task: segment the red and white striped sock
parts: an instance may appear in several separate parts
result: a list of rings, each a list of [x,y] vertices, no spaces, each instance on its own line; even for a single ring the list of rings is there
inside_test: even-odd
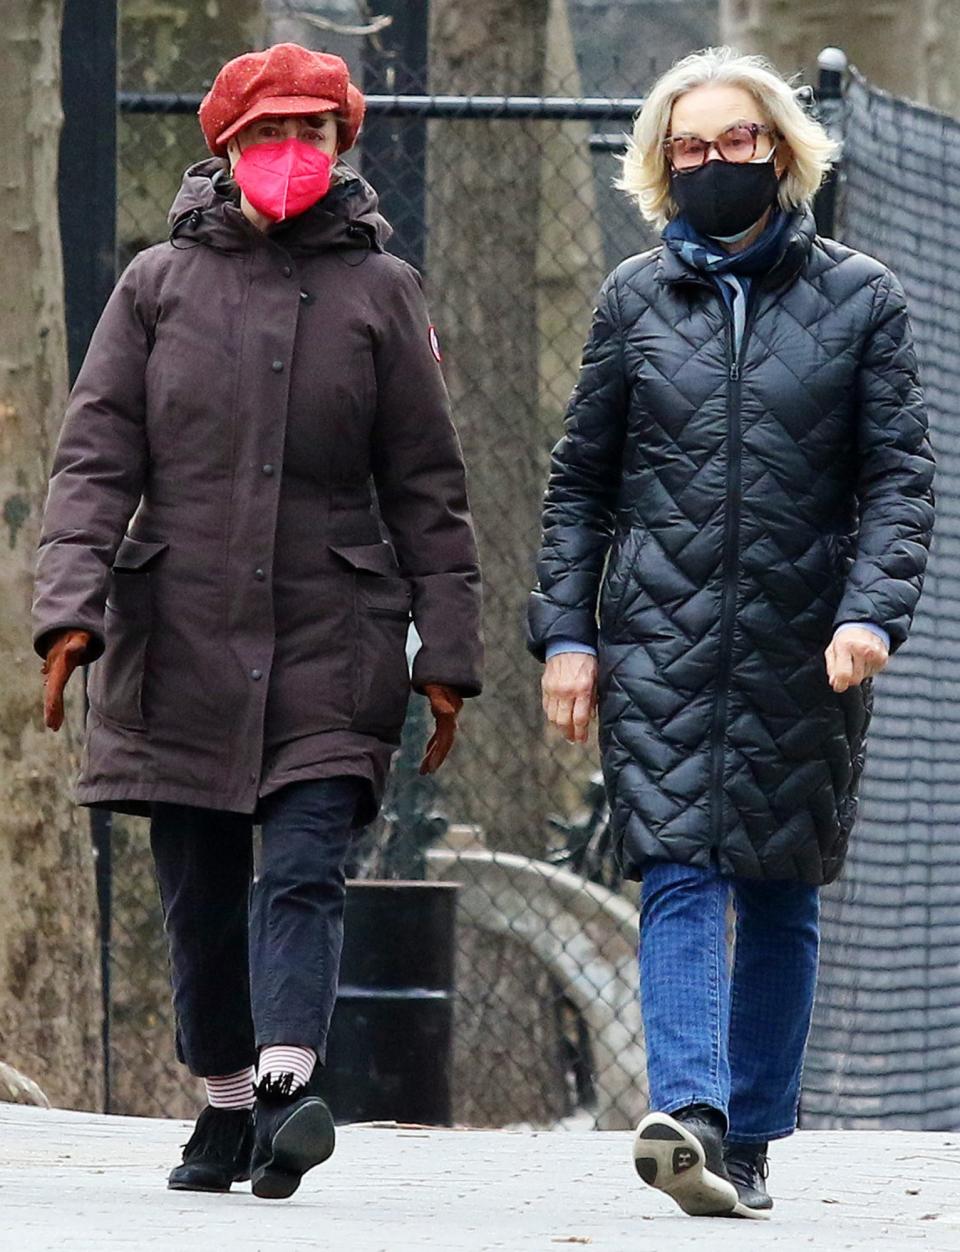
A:
[[[294,1086],[306,1085],[312,1075],[316,1062],[316,1054],[313,1049],[292,1045],[270,1045],[262,1048],[259,1055],[258,1082],[263,1082],[266,1078],[274,1085],[283,1074],[293,1074]]]
[[[254,1070],[252,1066],[228,1075],[208,1077],[204,1078],[208,1104],[212,1107],[222,1109],[231,1109],[252,1108],[254,1104]]]

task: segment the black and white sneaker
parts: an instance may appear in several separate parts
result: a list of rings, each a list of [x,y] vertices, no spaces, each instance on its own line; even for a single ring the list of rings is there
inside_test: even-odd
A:
[[[766,1181],[768,1176],[767,1143],[755,1144],[727,1144],[724,1148],[724,1161],[728,1174],[738,1193],[739,1207],[749,1210],[749,1215],[756,1218],[769,1218],[774,1202],[767,1192]]]
[[[694,1216],[734,1216],[739,1204],[738,1193],[725,1168],[723,1156],[724,1117],[718,1111],[706,1105],[694,1105],[671,1114],[649,1113],[639,1124],[634,1144],[634,1163],[638,1174],[645,1183],[668,1194],[685,1213]]]

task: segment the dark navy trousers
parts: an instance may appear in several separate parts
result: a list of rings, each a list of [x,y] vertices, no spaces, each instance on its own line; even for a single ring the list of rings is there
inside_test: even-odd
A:
[[[313,1047],[322,1063],[336,996],[343,937],[344,869],[354,818],[367,785],[359,778],[341,777],[290,784],[262,801],[257,817],[262,833],[260,866],[254,881],[253,820],[250,816],[171,804],[153,805],[151,840],[169,948],[178,1058],[197,1076],[226,1075],[256,1063],[259,1048],[277,1043]]]

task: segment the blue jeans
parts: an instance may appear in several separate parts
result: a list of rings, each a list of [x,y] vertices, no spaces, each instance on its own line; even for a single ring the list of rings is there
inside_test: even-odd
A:
[[[669,1113],[693,1103],[706,1103],[727,1116],[729,1142],[758,1143],[784,1137],[795,1130],[804,1054],[810,1027],[818,966],[819,890],[800,883],[725,878],[717,871],[670,863],[650,863],[645,869],[641,894],[640,979],[651,1109]],[[731,976],[726,938],[728,906],[732,891],[736,910],[736,936]]]
[[[169,947],[178,1058],[197,1076],[229,1074],[256,1063],[259,1048],[275,1043],[312,1047],[323,1063],[329,1026],[337,994],[345,896],[344,866],[357,810],[364,796],[365,781],[349,776],[293,783],[262,800],[258,818],[262,827],[261,865],[254,882],[251,816],[165,803],[152,806],[151,840]]]

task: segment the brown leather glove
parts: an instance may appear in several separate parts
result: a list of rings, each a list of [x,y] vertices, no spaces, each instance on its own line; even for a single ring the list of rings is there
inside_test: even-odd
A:
[[[427,746],[419,771],[421,775],[432,774],[441,766],[453,745],[457,729],[457,717],[463,705],[463,699],[453,688],[439,684],[426,684],[424,691],[429,700],[436,725],[435,730]]]
[[[44,677],[44,722],[49,729],[57,731],[61,728],[64,718],[64,707],[63,694],[67,683],[74,670],[81,664],[91,640],[90,634],[82,630],[65,630],[56,636],[48,649],[42,670]]]

